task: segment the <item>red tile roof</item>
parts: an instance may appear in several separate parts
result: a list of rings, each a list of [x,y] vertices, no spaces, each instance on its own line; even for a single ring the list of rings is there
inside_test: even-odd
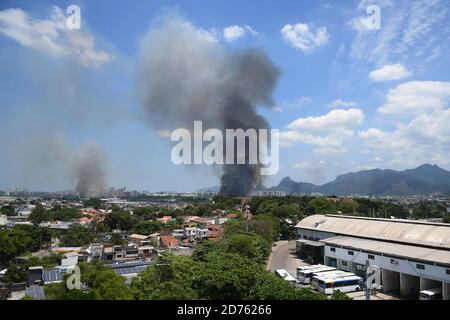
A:
[[[178,246],[178,241],[174,236],[168,235],[166,236],[160,236],[160,239],[164,247],[174,247]]]

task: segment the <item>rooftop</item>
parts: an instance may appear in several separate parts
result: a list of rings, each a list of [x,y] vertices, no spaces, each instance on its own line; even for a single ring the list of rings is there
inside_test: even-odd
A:
[[[364,238],[372,238],[376,240],[382,240],[429,247],[450,249],[450,224],[424,222],[396,219],[379,219],[362,217],[331,215],[311,215],[301,220],[296,226],[297,228],[334,233],[338,235],[352,236]]]
[[[137,234],[133,234],[128,237],[142,240],[148,239],[147,238],[150,236]]]
[[[448,265],[450,265],[450,251],[444,250],[434,249],[415,246],[389,243],[390,242],[371,240],[345,236],[337,236],[335,237],[327,238],[320,241],[326,244],[339,247],[352,248],[350,249],[360,250],[396,256],[402,258],[433,262]]]

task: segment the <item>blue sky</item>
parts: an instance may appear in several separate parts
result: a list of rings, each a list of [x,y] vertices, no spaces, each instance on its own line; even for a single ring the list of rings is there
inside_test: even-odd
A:
[[[210,167],[175,166],[170,160],[171,145],[149,122],[136,96],[135,87],[137,62],[142,38],[149,32],[155,19],[168,13],[176,12],[228,50],[246,47],[263,48],[282,72],[274,93],[277,106],[274,110],[261,109],[260,113],[276,128],[281,130],[280,170],[277,175],[267,178],[266,185],[274,185],[287,174],[296,180],[324,183],[343,173],[377,167],[399,169],[411,168],[424,163],[433,163],[450,170],[450,23],[450,0],[414,1],[365,0],[345,1],[110,1],[5,1],[0,3],[0,149],[0,188],[17,187],[44,190],[73,188],[73,179],[70,168],[71,155],[85,142],[94,141],[108,156],[109,185],[141,190],[168,190],[187,191],[218,184],[219,174]],[[81,8],[82,29],[75,35],[61,27],[66,8],[73,3]],[[380,9],[380,27],[371,26],[366,9],[373,4]]]

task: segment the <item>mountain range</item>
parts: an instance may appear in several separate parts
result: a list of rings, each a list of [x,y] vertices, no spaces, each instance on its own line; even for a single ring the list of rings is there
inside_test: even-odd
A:
[[[380,169],[364,170],[356,172],[352,172],[340,175],[334,180],[322,185],[316,185],[311,183],[301,182],[297,182],[288,177],[283,178],[278,185],[268,188],[260,185],[256,190],[283,191],[289,194],[303,194],[320,193],[326,195],[399,195],[422,195],[436,193],[450,194],[450,172],[435,165],[425,164],[413,169],[399,171],[388,169],[384,170]],[[220,187],[202,188],[202,192],[218,191]]]
[[[379,169],[365,170],[356,172],[352,172],[338,176],[335,180],[322,185],[293,181],[290,177],[283,178],[278,185],[271,188],[269,190],[283,191],[290,194],[295,193],[304,193],[308,194],[314,192],[330,195],[349,195],[353,194],[366,195],[419,195],[435,193],[439,193],[450,194],[450,172],[435,165],[425,164],[413,169],[398,171],[387,169],[383,170]]]

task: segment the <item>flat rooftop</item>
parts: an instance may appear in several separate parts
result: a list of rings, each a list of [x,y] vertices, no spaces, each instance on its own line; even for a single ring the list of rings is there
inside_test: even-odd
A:
[[[400,244],[374,240],[343,236],[338,236],[319,240],[328,245],[339,247],[343,247],[358,250],[403,258],[410,260],[417,260],[441,264],[448,265],[450,266],[450,251]]]

